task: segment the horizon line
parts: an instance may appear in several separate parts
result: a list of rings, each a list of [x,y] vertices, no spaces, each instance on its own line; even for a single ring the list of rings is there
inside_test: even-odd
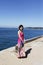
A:
[[[35,26],[30,27],[32,26],[24,26],[24,28],[37,28],[37,27],[39,28],[43,28],[43,27],[39,26],[41,27]],[[1,28],[18,28],[18,26],[16,27],[17,26],[13,27],[0,27]]]

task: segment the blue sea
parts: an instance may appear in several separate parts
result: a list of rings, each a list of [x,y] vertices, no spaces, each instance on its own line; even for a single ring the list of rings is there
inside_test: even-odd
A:
[[[8,48],[11,47],[15,46],[17,44],[18,34],[17,36],[18,29],[16,28],[0,28],[0,51]],[[24,29],[24,33],[25,39],[29,39],[37,36],[43,35],[43,30],[41,29],[42,30],[33,29],[35,30],[31,29]]]

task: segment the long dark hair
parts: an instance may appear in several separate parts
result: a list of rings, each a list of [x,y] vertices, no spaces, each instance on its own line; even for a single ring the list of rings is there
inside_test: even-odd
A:
[[[23,25],[19,25],[19,31],[21,27],[24,29]]]

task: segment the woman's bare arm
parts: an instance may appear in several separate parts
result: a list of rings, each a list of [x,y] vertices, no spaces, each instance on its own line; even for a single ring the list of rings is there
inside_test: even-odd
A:
[[[21,41],[22,41],[22,39],[20,35],[20,31],[18,31],[18,35]]]

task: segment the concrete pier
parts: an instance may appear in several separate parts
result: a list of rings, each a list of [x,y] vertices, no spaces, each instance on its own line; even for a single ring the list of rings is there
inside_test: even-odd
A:
[[[43,65],[43,36],[39,37],[41,38],[34,39],[34,40],[30,42],[26,42],[25,46],[24,46],[26,54],[27,52],[27,57],[25,58],[19,59],[18,60],[17,55],[14,50],[16,48],[14,47],[13,47],[6,49],[2,51],[0,51],[0,65]]]

